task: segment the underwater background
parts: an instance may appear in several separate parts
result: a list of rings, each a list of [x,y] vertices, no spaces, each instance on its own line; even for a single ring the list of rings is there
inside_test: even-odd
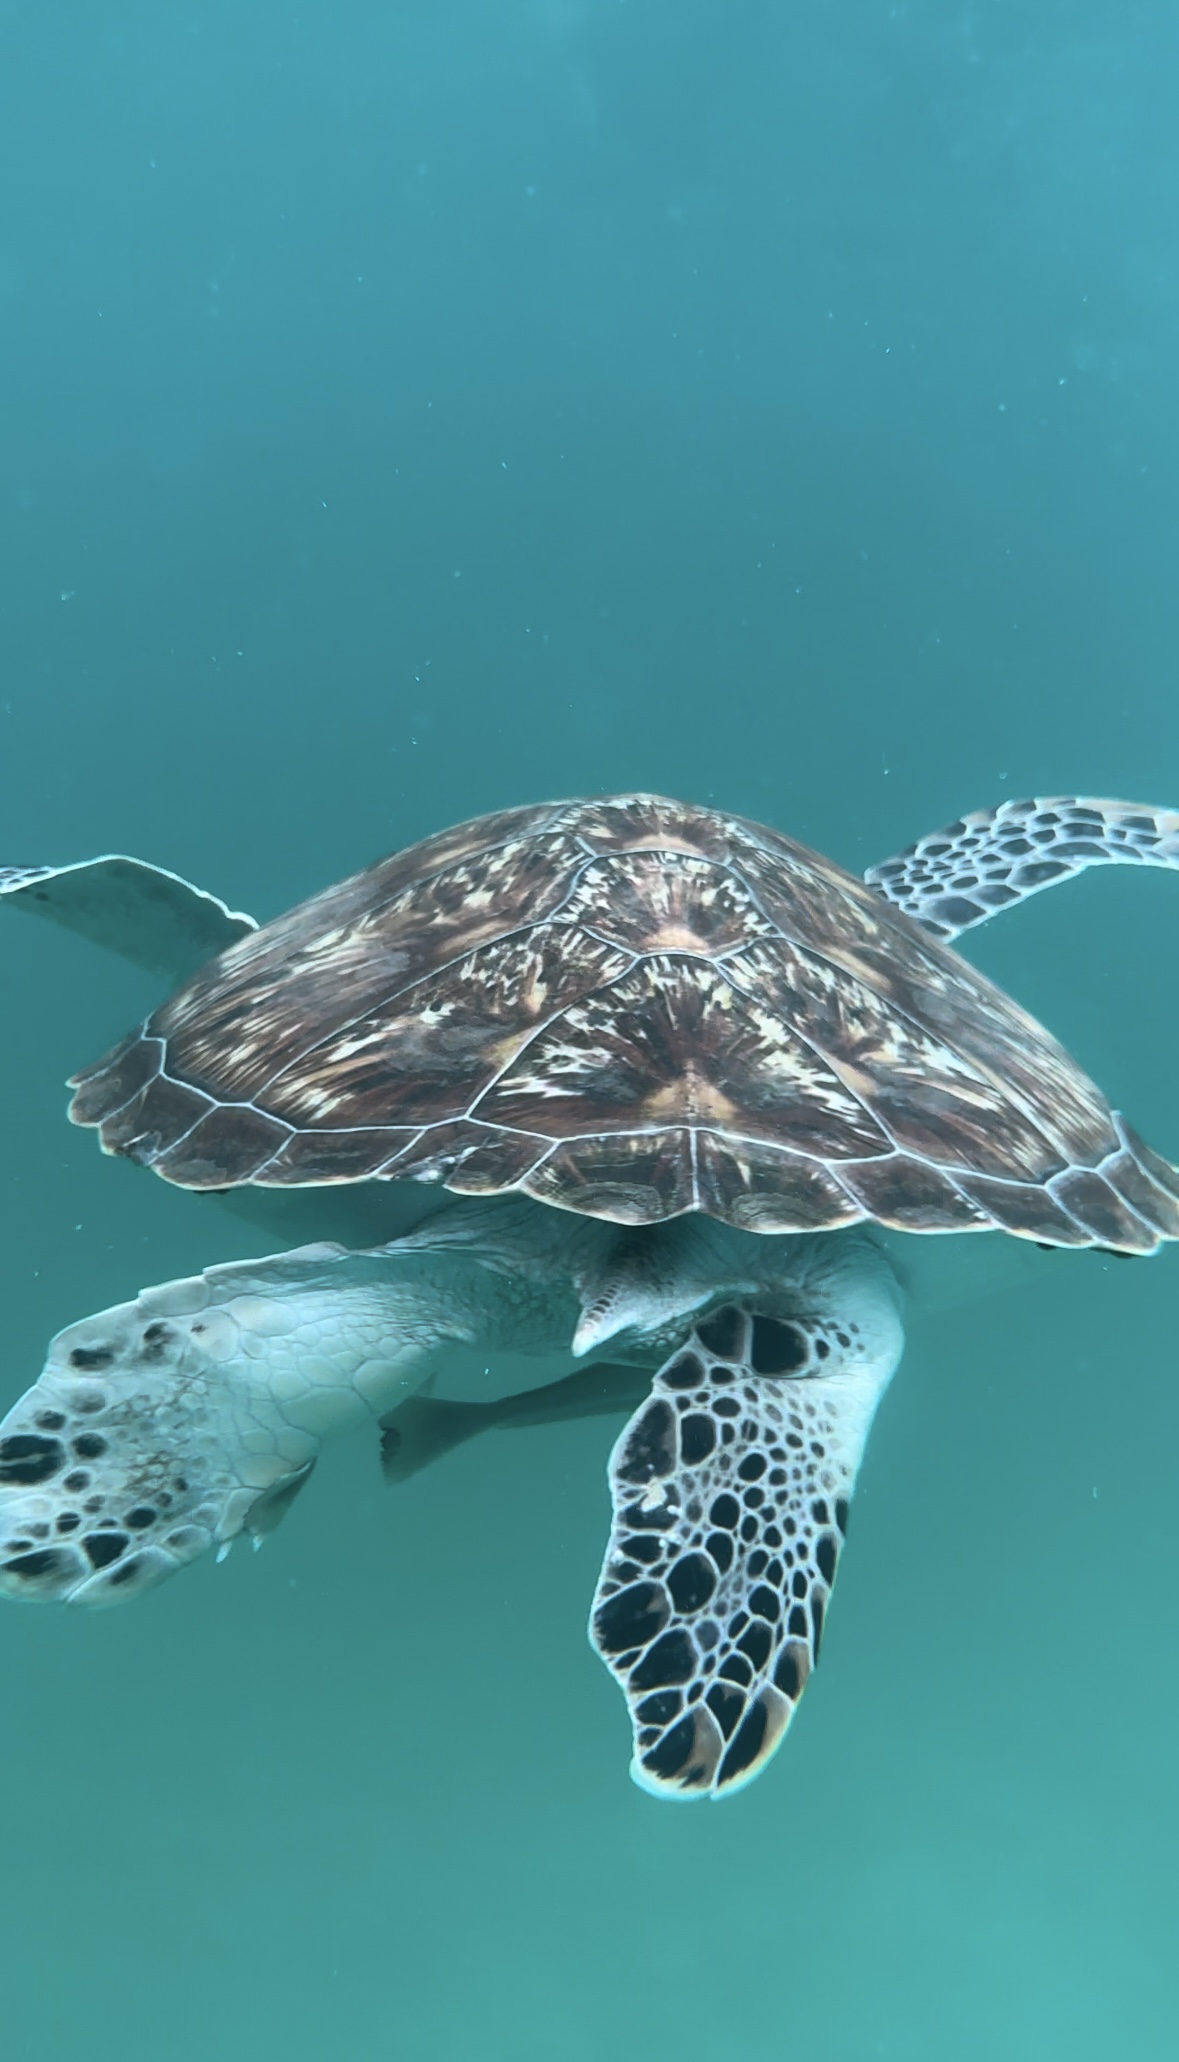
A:
[[[552,796],[644,786],[764,818],[858,870],[961,812],[1025,793],[1087,792],[1179,805],[1176,654],[1179,16],[1162,0],[250,0],[0,0],[0,862],[140,853],[265,918],[381,853],[479,811]],[[584,1638],[607,1522],[608,1420],[478,1440],[393,1493],[367,1440],[340,1445],[264,1554],[199,1565],[123,1612],[0,1611],[0,2043],[5,2061],[575,2062],[796,2053],[820,2062],[1173,2055],[1177,2013],[1178,1256],[1143,1263],[1050,1253],[1026,1287],[911,1316],[908,1355],[871,1440],[820,1672],[772,1769],[731,1803],[674,1811],[631,1786],[625,1705]],[[3,916],[0,1406],[36,1378],[50,1334],[83,1314],[268,1242],[210,1200],[171,1191],[66,1126],[63,1084],[158,999],[153,983],[65,933]],[[964,949],[1048,1023],[1158,1149],[1179,1156],[1179,880],[1106,868],[1001,918]]]

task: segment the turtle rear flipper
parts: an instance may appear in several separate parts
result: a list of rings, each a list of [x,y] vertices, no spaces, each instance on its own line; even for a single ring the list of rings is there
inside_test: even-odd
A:
[[[60,867],[0,867],[0,894],[12,907],[49,918],[175,985],[258,927],[254,920],[168,870],[122,855],[108,855]]]
[[[381,1419],[381,1466],[386,1481],[393,1485],[403,1482],[472,1437],[498,1424],[495,1403],[466,1402],[420,1394],[408,1397],[394,1410]]]
[[[558,1381],[484,1403],[442,1399],[421,1393],[408,1397],[383,1419],[381,1456],[384,1476],[391,1484],[405,1481],[461,1443],[492,1429],[518,1429],[604,1415],[616,1415],[631,1408],[647,1394],[651,1378],[647,1371],[625,1364],[595,1363]]]

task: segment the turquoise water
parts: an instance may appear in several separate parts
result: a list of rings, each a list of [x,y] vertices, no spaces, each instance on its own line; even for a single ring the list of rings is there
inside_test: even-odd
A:
[[[760,816],[859,869],[963,810],[1024,792],[1088,791],[1179,804],[1174,612],[1179,28],[1162,1],[763,5],[760,0],[451,0],[311,7],[0,0],[1,862],[64,860],[114,848],[169,864],[260,916],[445,823],[528,798],[644,786]],[[1,1613],[3,2055],[15,2062],[191,2062],[278,2054],[295,2062],[563,2062],[797,2052],[821,2062],[1172,2055],[1175,2038],[1176,1265],[1054,1254],[1023,1289],[911,1321],[909,1352],[874,1433],[819,1675],[772,1770],[731,1803],[677,1812],[630,1785],[624,1705],[583,1635],[607,1521],[605,1420],[474,1443],[394,1495],[364,1440],[340,1447],[264,1554],[196,1568],[120,1613]],[[33,1380],[54,1330],[139,1288],[267,1245],[211,1201],[170,1191],[65,1125],[62,1084],[156,999],[151,983],[67,935],[4,918],[3,1404]],[[1109,870],[1039,899],[967,941],[969,955],[1047,1021],[1159,1149],[1178,1155],[1176,881]]]

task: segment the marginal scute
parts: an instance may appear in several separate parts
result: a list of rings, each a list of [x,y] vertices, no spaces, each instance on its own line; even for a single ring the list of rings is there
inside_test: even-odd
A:
[[[1115,1122],[1126,1147],[1147,1175],[1170,1196],[1179,1202],[1179,1170],[1156,1153],[1143,1141],[1121,1115],[1115,1113]]]
[[[1134,1211],[1097,1172],[1071,1168],[1048,1184],[1050,1191],[1065,1210],[1088,1230],[1097,1244],[1119,1251],[1153,1252],[1159,1243],[1158,1232]]]
[[[182,1152],[186,1186],[197,1188],[221,1188],[240,1185],[257,1177],[291,1136],[288,1126],[258,1110],[224,1106],[203,1114],[189,1133],[169,1151],[159,1153],[155,1165],[167,1177],[173,1155]]]
[[[552,1149],[546,1141],[521,1134],[496,1132],[490,1127],[468,1120],[425,1128],[400,1147],[390,1151],[380,1171],[390,1178],[443,1179],[453,1191],[470,1194],[494,1193],[517,1184],[536,1171]]]
[[[1047,1188],[1031,1184],[993,1180],[972,1174],[957,1174],[956,1185],[981,1208],[993,1227],[1046,1244],[1065,1246],[1085,1246],[1093,1243],[1092,1237],[1054,1198]]]
[[[167,1179],[192,1188],[415,1179],[482,1196],[514,1187],[548,1204],[639,1226],[698,1209],[747,1230],[766,1233],[829,1230],[868,1217],[924,1233],[998,1227],[1049,1243],[1142,1251],[1179,1233],[1179,1177],[1114,1119],[1100,1093],[1042,1027],[874,888],[778,832],[733,816],[651,795],[626,795],[509,810],[448,830],[355,875],[231,946],[100,1062],[75,1078],[74,1120],[99,1127],[104,1148],[149,1163]],[[1023,893],[1037,867],[1083,864],[1091,828],[1079,804],[1063,814],[1037,805],[1032,832],[1054,842],[1003,859]],[[972,910],[1009,887],[970,865],[971,820],[920,847],[920,865]],[[913,855],[879,871],[882,887],[908,880]],[[1146,815],[1118,831],[1133,840],[1154,835]]]
[[[746,1231],[769,1233],[830,1229],[862,1219],[867,1213],[833,1172],[813,1160],[801,1159],[773,1145],[702,1130],[697,1141],[699,1208]]]
[[[986,1211],[959,1189],[947,1174],[925,1161],[899,1152],[886,1158],[842,1166],[839,1179],[872,1218],[901,1230],[971,1230],[983,1228],[988,1221]]]
[[[101,1126],[102,1145],[107,1151],[149,1163],[192,1130],[201,1118],[217,1108],[209,1097],[187,1085],[158,1075],[113,1113]],[[76,1116],[77,1098],[70,1114]]]
[[[82,1126],[94,1124],[111,1115],[147,1087],[160,1071],[164,1052],[163,1042],[135,1030],[93,1067],[71,1077],[70,1085],[74,1091],[70,1109],[71,1120]]]
[[[690,1134],[679,1128],[647,1135],[579,1139],[555,1148],[521,1185],[535,1199],[621,1223],[647,1224],[681,1214],[695,1205]]]
[[[1133,1149],[1129,1146],[1102,1165],[1101,1172],[1106,1181],[1146,1224],[1152,1226],[1165,1238],[1179,1239],[1179,1195],[1176,1191],[1172,1171],[1137,1140]],[[1171,1186],[1151,1168],[1151,1162],[1165,1174],[1171,1173]]]
[[[403,1128],[373,1126],[341,1131],[325,1129],[290,1134],[266,1171],[267,1185],[328,1184],[370,1179],[403,1155],[422,1135],[419,1127]]]

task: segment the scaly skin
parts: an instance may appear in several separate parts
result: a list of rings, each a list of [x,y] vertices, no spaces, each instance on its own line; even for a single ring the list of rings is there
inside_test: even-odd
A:
[[[325,1438],[379,1416],[424,1380],[437,1350],[449,1340],[497,1347],[508,1334],[526,1352],[569,1337],[578,1309],[564,1281],[547,1290],[486,1268],[468,1254],[352,1253],[322,1245],[271,1260],[213,1268],[71,1325],[52,1341],[43,1374],[0,1424],[0,1589],[14,1597],[104,1604],[138,1593],[213,1546],[224,1547],[244,1530],[257,1538],[272,1528],[309,1474]]]
[[[611,1358],[656,1367],[686,1334],[693,1315],[725,1296],[788,1287],[838,1304],[841,1282],[888,1265],[860,1234],[776,1239],[743,1234],[697,1218],[642,1233],[511,1201],[448,1211],[423,1231],[368,1254],[322,1244],[270,1259],[211,1268],[70,1326],[53,1340],[42,1375],[0,1424],[0,1590],[17,1598],[106,1604],[140,1592],[213,1546],[223,1548],[244,1531],[258,1539],[276,1524],[314,1466],[323,1440],[360,1422],[375,1421],[424,1382],[438,1350],[449,1342],[527,1353],[608,1348]]]

